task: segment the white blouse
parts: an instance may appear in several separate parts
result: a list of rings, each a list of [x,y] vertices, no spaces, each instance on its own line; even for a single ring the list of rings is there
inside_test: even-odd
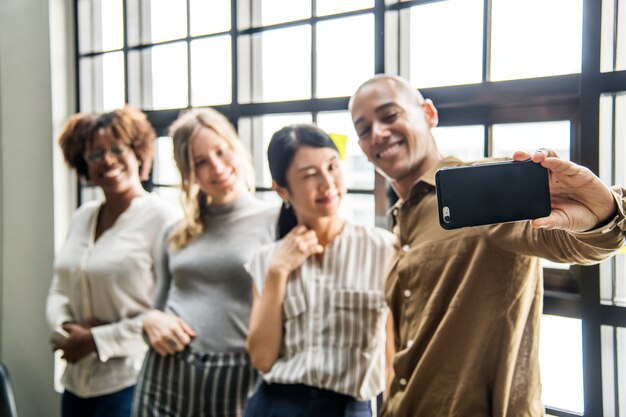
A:
[[[394,235],[385,230],[377,228],[373,229],[347,223],[342,231],[326,249],[321,264],[313,257],[307,258],[303,264],[290,275],[283,304],[283,341],[279,357],[269,372],[263,375],[268,383],[294,384],[298,383],[321,388],[352,396],[360,400],[370,400],[384,389],[385,374],[385,324],[387,309],[384,299],[384,281],[393,251]],[[282,241],[277,241],[260,249],[246,266],[253,279],[260,295],[263,291],[264,283],[270,260]]]
[[[89,320],[97,320],[108,324],[92,328],[92,334],[98,350],[73,364],[68,364],[61,380],[66,389],[82,398],[108,394],[136,384],[147,347],[142,337],[142,326],[143,314],[150,309],[154,297],[155,283],[154,269],[160,252],[164,230],[180,217],[177,211],[158,197],[146,193],[133,199],[129,207],[118,218],[113,225],[94,241],[96,222],[102,202],[89,202],[77,209],[73,216],[65,243],[55,260],[55,273],[50,287],[46,309],[48,322],[52,328],[66,322],[85,322]]]

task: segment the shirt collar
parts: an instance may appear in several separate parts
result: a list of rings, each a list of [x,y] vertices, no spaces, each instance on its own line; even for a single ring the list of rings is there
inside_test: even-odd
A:
[[[416,194],[423,194],[422,190],[427,189],[431,191],[435,191],[435,175],[438,170],[444,167],[458,166],[463,164],[463,162],[457,158],[452,156],[449,156],[442,159],[419,178],[415,181],[410,190],[409,199],[413,198]],[[393,215],[397,214],[397,209],[401,207],[405,200],[400,197],[397,202],[387,211],[387,214]]]

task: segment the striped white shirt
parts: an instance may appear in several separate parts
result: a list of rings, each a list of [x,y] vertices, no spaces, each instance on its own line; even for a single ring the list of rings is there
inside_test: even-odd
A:
[[[385,355],[385,323],[387,311],[383,290],[388,264],[393,252],[394,235],[385,230],[377,228],[373,229],[347,223],[342,231],[326,249],[321,263],[311,256],[292,273],[287,284],[283,308],[284,332],[280,355],[270,371],[264,375],[264,380],[270,383],[298,383],[330,390],[351,396],[360,400],[369,400],[384,389]],[[282,242],[277,241],[261,248],[246,266],[254,280],[258,293],[262,293],[269,263],[276,250]]]

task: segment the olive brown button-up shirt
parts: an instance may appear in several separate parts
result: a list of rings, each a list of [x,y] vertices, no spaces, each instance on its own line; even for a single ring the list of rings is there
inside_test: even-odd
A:
[[[509,417],[542,416],[544,412],[541,397],[538,350],[540,317],[542,310],[543,282],[539,256],[557,262],[585,264],[595,263],[609,256],[624,243],[624,189],[613,189],[619,209],[618,216],[602,227],[582,234],[531,228],[529,221],[451,230],[445,230],[439,226],[434,177],[436,170],[444,166],[464,165],[458,159],[446,158],[414,184],[408,199],[399,201],[392,210],[399,247],[385,289],[387,302],[393,314],[396,352],[394,363],[395,374],[384,410],[385,417],[457,416],[462,417],[478,416]]]

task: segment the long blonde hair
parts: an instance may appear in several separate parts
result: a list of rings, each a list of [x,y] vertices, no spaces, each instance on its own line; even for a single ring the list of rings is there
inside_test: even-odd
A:
[[[182,224],[171,236],[170,242],[175,249],[181,249],[202,233],[204,229],[203,218],[206,208],[211,202],[211,197],[204,193],[197,183],[195,175],[195,168],[191,145],[192,140],[201,128],[208,128],[225,140],[233,152],[239,156],[240,164],[240,175],[244,175],[245,183],[249,191],[254,191],[254,172],[250,155],[243,146],[234,128],[225,116],[215,110],[208,108],[202,109],[192,109],[184,112],[179,117],[169,128],[169,134],[173,140],[174,157],[181,176],[182,202],[184,217]]]

